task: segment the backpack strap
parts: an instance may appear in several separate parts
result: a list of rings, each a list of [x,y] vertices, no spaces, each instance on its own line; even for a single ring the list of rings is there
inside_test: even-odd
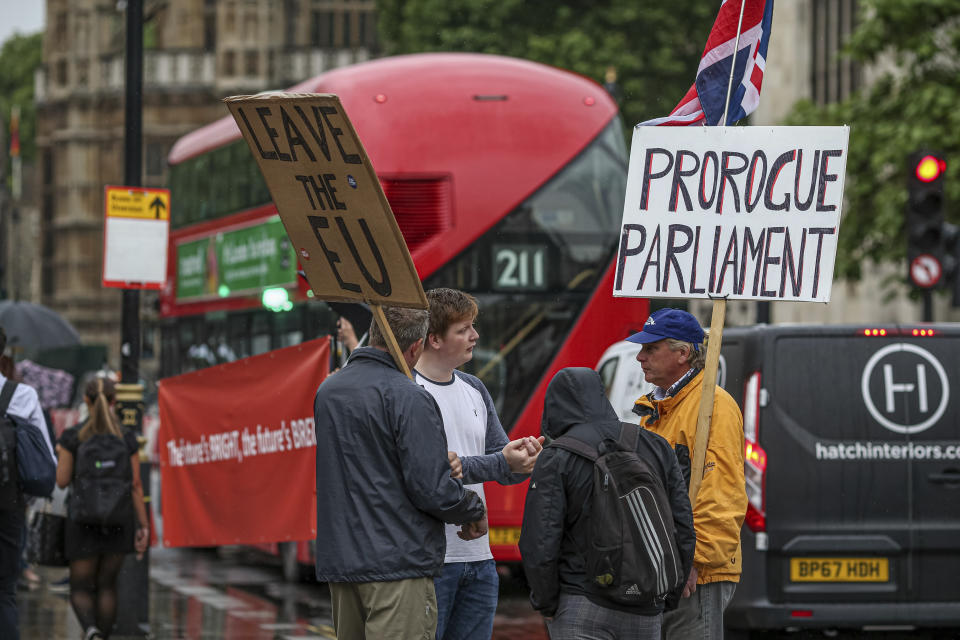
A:
[[[595,463],[599,455],[596,449],[585,442],[568,435],[564,435],[551,442],[549,446],[557,447],[571,452],[586,458]]]
[[[619,443],[623,450],[631,452],[636,452],[638,443],[640,426],[626,422],[621,422],[621,427],[619,439]]]
[[[8,379],[4,383],[2,390],[0,393],[0,417],[6,414],[10,403],[17,387],[18,383]]]

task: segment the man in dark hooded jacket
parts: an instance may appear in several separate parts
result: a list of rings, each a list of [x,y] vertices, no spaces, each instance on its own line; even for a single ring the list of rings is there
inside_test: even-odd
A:
[[[645,607],[624,607],[588,593],[585,566],[593,482],[593,462],[565,449],[548,446],[541,453],[532,475],[525,505],[522,531],[519,544],[526,576],[531,587],[531,606],[545,616],[551,639],[610,638],[659,639],[664,602],[659,601]],[[551,382],[546,393],[541,432],[551,440],[568,434],[596,448],[604,439],[619,439],[621,424],[607,398],[599,375],[593,369],[573,367],[560,370]],[[665,439],[640,428],[636,452],[660,472],[663,484],[669,497],[684,576],[688,574],[692,565],[695,543],[692,513],[677,458]],[[682,580],[666,599],[674,606],[683,588]]]

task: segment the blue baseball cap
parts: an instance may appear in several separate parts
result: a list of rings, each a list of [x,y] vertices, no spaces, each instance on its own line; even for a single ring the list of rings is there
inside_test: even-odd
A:
[[[628,337],[627,341],[640,344],[646,344],[669,338],[691,343],[695,346],[695,350],[699,351],[698,347],[704,340],[704,332],[696,318],[687,311],[670,308],[658,310],[651,314],[646,321],[642,330]]]

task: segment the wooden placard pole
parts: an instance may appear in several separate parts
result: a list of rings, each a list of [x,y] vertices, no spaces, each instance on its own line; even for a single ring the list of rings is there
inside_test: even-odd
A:
[[[404,373],[408,378],[413,379],[411,372],[405,360],[389,324],[386,319],[381,305],[377,304],[370,304],[373,315],[387,344],[388,350],[397,365],[398,369]]]
[[[726,300],[714,300],[707,347],[706,361],[703,374],[701,402],[697,422],[689,491],[689,496],[692,507],[696,505],[696,499],[703,477],[706,453],[711,427],[720,350],[721,350],[723,328],[725,320]]]
[[[696,509],[696,499],[702,482],[711,426],[718,366],[726,308],[726,299],[714,300],[708,341],[706,362],[703,374],[701,402],[698,416],[689,490],[689,497],[692,507]],[[742,28],[743,17],[746,0],[741,0],[735,41],[721,126],[726,126],[732,92],[733,79]]]

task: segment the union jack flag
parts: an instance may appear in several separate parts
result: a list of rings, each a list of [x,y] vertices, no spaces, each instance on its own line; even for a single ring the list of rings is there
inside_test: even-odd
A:
[[[742,1],[746,3],[744,10],[729,107],[726,124],[730,126],[756,109],[759,102],[768,44],[772,25],[773,0],[724,0],[709,36],[698,70],[695,82],[669,116],[648,120],[636,126],[667,125],[677,126],[700,125],[720,125],[723,118],[724,106],[737,37],[737,29]]]

